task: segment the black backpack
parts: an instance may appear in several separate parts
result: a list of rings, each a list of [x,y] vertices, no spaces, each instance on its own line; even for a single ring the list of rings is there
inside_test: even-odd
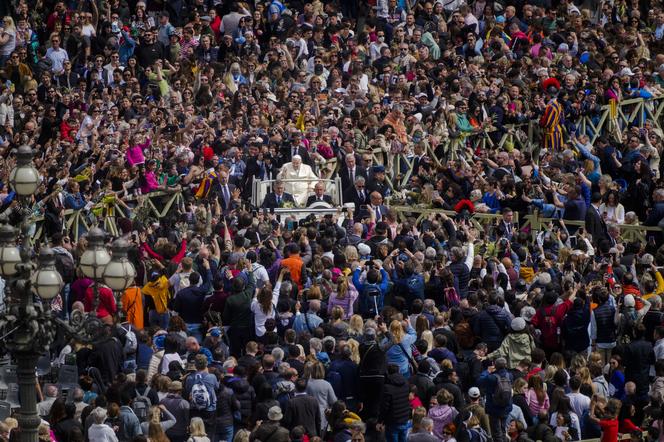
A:
[[[380,314],[380,309],[379,300],[382,295],[380,288],[374,284],[367,284],[364,288],[361,297],[362,298],[360,304],[361,309],[361,313],[364,317],[368,317],[372,318]]]
[[[76,267],[74,262],[71,256],[63,252],[59,252],[55,251],[55,265],[56,269],[61,276],[65,284],[70,284],[74,282],[76,278]]]
[[[506,376],[502,376],[495,374],[497,382],[492,397],[492,401],[495,406],[502,407],[506,407],[510,404],[512,397],[512,385],[510,379]]]

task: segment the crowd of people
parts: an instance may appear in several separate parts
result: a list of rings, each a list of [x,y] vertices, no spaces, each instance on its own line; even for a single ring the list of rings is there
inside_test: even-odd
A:
[[[201,0],[5,0],[0,8],[0,221],[12,224],[31,219],[35,248],[51,246],[65,286],[50,306],[63,320],[92,309],[107,328],[91,343],[60,333],[51,348],[52,365],[77,367],[77,388],[45,382],[39,392],[40,440],[63,442],[348,441],[405,442],[572,441],[595,438],[664,441],[664,248],[664,190],[660,160],[664,143],[658,101],[664,90],[664,5],[661,0],[473,0],[258,0],[245,2]],[[110,221],[130,244],[129,258],[138,272],[131,286],[117,300],[110,289],[82,274],[77,265],[87,246],[87,225]],[[33,198],[18,198],[8,183],[21,145],[30,145],[42,182]],[[0,422],[0,440],[19,440],[22,430],[12,416]],[[175,193],[182,195],[161,218],[145,208],[146,197],[161,209]],[[536,230],[518,220],[534,212],[553,221]],[[642,239],[623,239],[624,225],[651,226]],[[324,215],[292,216],[288,208],[333,208]],[[426,216],[395,210],[396,205],[442,209]],[[471,220],[475,213],[492,213],[494,221],[480,225]],[[73,210],[89,222],[70,226],[66,217]],[[258,202],[255,179],[270,186]]]

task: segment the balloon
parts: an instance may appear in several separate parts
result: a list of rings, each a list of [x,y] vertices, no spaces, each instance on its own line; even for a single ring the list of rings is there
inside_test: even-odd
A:
[[[582,64],[586,64],[590,60],[590,56],[589,52],[586,51],[582,53],[580,57],[580,61]]]

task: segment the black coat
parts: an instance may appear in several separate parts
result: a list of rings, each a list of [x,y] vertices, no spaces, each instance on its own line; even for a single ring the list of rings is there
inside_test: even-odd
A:
[[[240,413],[243,421],[245,421],[253,414],[255,399],[255,391],[245,378],[232,378],[227,382],[227,386],[233,390],[235,397],[239,402],[240,406]]]
[[[608,238],[608,232],[606,224],[604,220],[600,215],[598,211],[591,205],[586,212],[585,221],[585,227],[588,232],[592,235],[592,240],[593,244],[597,245],[601,241]]]
[[[506,334],[510,330],[511,320],[505,311],[496,305],[491,305],[474,317],[473,330],[475,336],[479,337],[480,341],[487,343],[491,351],[495,350],[501,343]]]
[[[380,412],[380,421],[392,425],[401,425],[407,423],[410,417],[411,409],[409,399],[409,385],[404,376],[399,373],[394,373],[386,377],[384,386],[383,395]]]
[[[290,399],[286,408],[284,415],[283,423],[287,428],[291,429],[296,426],[301,425],[305,428],[305,432],[311,437],[320,435],[321,419],[320,411],[317,400],[312,396],[302,394],[297,395]]]
[[[649,385],[649,373],[650,365],[655,363],[655,358],[652,344],[644,339],[638,339],[622,347],[622,355],[625,367],[625,381],[633,381],[636,385],[636,393],[640,396],[648,393]]]
[[[107,384],[113,382],[116,376],[120,372],[121,367],[124,362],[124,352],[119,340],[116,338],[110,338],[95,345],[91,353],[89,362],[90,366],[95,367],[100,371],[103,381]]]

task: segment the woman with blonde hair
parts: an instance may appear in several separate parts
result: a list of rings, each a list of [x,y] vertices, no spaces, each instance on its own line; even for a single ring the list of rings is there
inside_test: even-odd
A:
[[[4,66],[14,50],[16,49],[16,29],[12,16],[5,16],[3,19],[3,25],[0,29],[0,67]]]
[[[386,353],[387,364],[394,364],[398,366],[401,374],[408,378],[411,376],[411,361],[413,360],[412,347],[417,338],[416,332],[411,326],[409,321],[403,321],[393,320],[390,324],[389,329],[381,344],[383,348],[390,346]],[[385,330],[385,324],[380,325]]]
[[[210,442],[210,440],[207,436],[203,420],[199,417],[194,417],[190,419],[189,432],[190,436],[187,442]]]
[[[359,255],[356,247],[352,245],[347,245],[344,250],[344,255],[346,259],[346,260],[349,264],[355,262],[359,260]]]
[[[149,425],[149,429],[147,433],[148,437],[148,442],[170,442],[170,439],[166,435],[163,429],[159,424],[160,423],[150,422]]]
[[[350,338],[354,337],[359,338],[363,336],[364,330],[364,324],[363,320],[361,316],[354,313],[350,318],[349,324],[349,328],[348,333]]]
[[[149,433],[153,424],[160,427],[165,433],[176,424],[176,417],[168,411],[164,405],[157,405],[149,407],[146,421],[141,423],[141,429],[144,435]],[[163,421],[161,418],[162,412],[164,416]]]
[[[359,365],[360,361],[359,344],[359,342],[354,339],[350,338],[346,343],[346,345],[351,349],[351,353],[350,360]]]
[[[432,350],[433,346],[434,336],[433,338],[433,333],[429,330],[424,330],[419,338],[427,342],[427,353]]]
[[[359,294],[355,287],[350,281],[348,277],[342,275],[338,275],[336,283],[336,289],[330,295],[328,301],[328,314],[332,313],[334,307],[341,307],[345,313],[344,320],[353,317],[353,305]]]

